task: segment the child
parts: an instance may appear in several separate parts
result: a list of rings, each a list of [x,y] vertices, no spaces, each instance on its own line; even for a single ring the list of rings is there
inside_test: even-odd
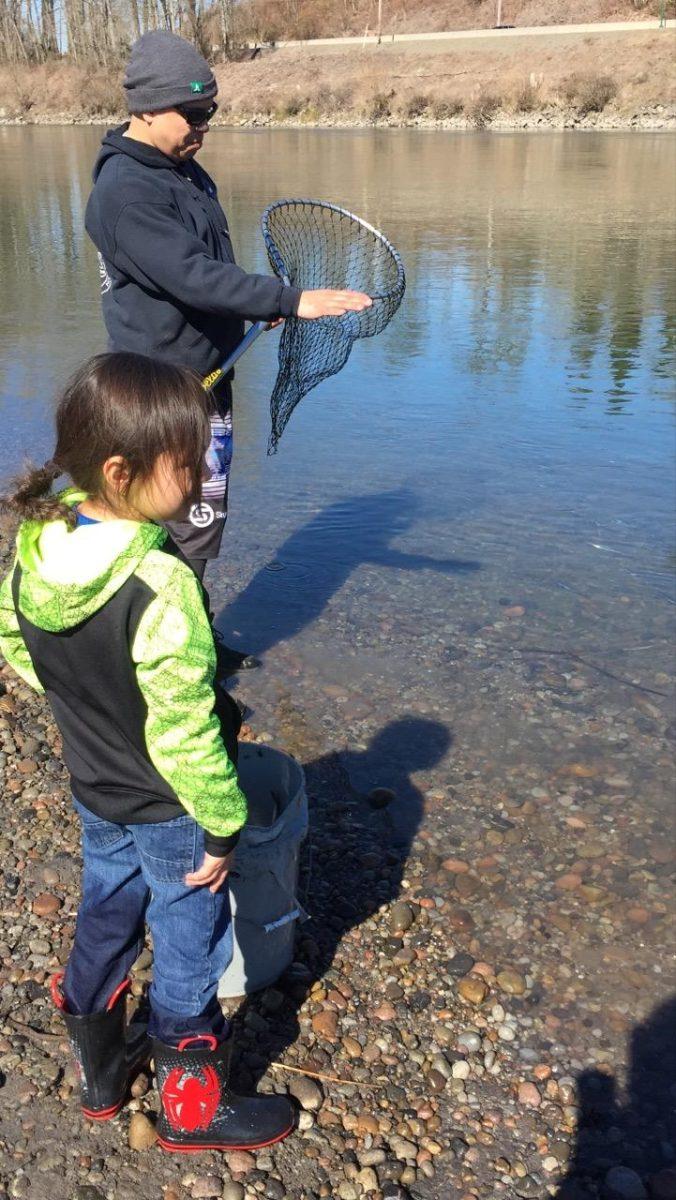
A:
[[[96,356],[75,374],[61,400],[56,413],[57,442],[53,460],[25,474],[3,505],[21,516],[15,565],[0,589],[0,649],[21,677],[48,697],[61,734],[75,805],[82,824],[83,885],[73,948],[64,973],[54,979],[51,992],[63,1014],[81,1075],[83,1112],[90,1118],[110,1119],[123,1105],[133,1069],[153,1055],[161,1107],[158,1128],[160,1145],[171,1150],[255,1148],[281,1140],[293,1127],[293,1109],[285,1097],[236,1097],[227,1086],[232,1039],[217,1000],[217,984],[232,955],[232,936],[226,877],[247,809],[235,768],[239,715],[231,698],[214,686],[215,650],[200,583],[158,522],[181,519],[200,491],[210,433],[208,396],[190,372],[133,353]],[[153,938],[154,958],[149,1035],[139,1046],[126,1034],[125,993],[128,973],[142,947],[146,919]],[[54,496],[49,489],[59,475],[68,474],[76,486]]]

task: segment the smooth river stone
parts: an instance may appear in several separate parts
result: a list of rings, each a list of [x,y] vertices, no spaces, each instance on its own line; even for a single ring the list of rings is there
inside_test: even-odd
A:
[[[46,916],[51,915],[59,911],[62,906],[62,901],[55,895],[48,893],[42,893],[35,898],[32,907],[34,913],[39,916]]]
[[[534,1083],[526,1082],[519,1085],[518,1092],[518,1101],[522,1104],[531,1107],[536,1108],[540,1107],[542,1100],[540,1093]]]
[[[501,990],[511,995],[521,995],[525,993],[526,989],[526,982],[523,976],[510,968],[499,972],[497,976],[497,983]]]
[[[489,988],[482,979],[467,977],[459,981],[458,986],[458,994],[466,1001],[474,1005],[480,1005],[488,994]]]
[[[390,928],[393,933],[408,931],[414,922],[415,918],[412,908],[406,903],[401,901],[394,904],[391,910],[390,917]]]
[[[605,1186],[611,1200],[648,1200],[648,1194],[639,1175],[633,1169],[622,1166],[617,1166],[610,1169],[607,1173],[604,1180]]]

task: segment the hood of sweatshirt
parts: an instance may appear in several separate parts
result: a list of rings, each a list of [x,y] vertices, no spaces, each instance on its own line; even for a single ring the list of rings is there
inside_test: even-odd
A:
[[[21,568],[19,607],[23,615],[33,624],[49,632],[61,632],[72,628],[89,618],[115,595],[150,551],[163,545],[168,535],[160,526],[128,520],[110,520],[71,529],[64,521],[23,521],[17,535],[17,560]],[[59,497],[72,507],[86,499],[86,494],[70,488]]]
[[[103,139],[100,150],[93,168],[93,181],[96,182],[104,164],[115,155],[122,154],[150,168],[179,171],[181,165],[154,147],[141,142],[135,139],[124,136],[128,122],[107,132]]]

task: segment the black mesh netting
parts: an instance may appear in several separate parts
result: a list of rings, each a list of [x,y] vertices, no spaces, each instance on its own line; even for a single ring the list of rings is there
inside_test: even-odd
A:
[[[280,278],[302,289],[348,289],[368,293],[374,302],[370,308],[336,317],[307,320],[288,318],[285,322],[279,346],[279,371],[270,403],[272,424],[268,450],[274,452],[291,414],[302,398],[322,381],[341,370],[348,358],[355,340],[376,335],[384,329],[400,305],[405,289],[405,273],[398,253],[381,234],[352,214],[331,204],[308,200],[279,201],[266,210],[262,220],[263,234],[272,268]]]

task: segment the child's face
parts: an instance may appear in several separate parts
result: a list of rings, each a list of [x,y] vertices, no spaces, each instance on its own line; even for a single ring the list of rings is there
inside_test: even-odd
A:
[[[120,503],[127,511],[118,515],[125,515],[132,519],[140,519],[157,522],[187,519],[189,509],[196,499],[192,494],[192,482],[189,468],[178,466],[169,454],[163,453],[157,459],[150,475],[132,482]],[[205,462],[203,476],[206,481],[210,474]]]

